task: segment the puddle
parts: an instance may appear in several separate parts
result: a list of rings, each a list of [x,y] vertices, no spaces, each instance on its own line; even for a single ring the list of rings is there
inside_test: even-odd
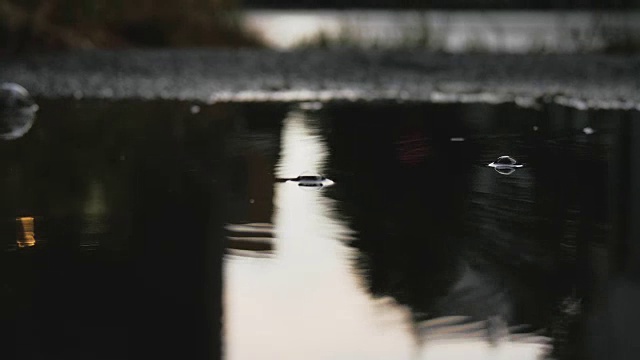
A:
[[[53,353],[72,358],[126,358],[139,355],[173,355],[184,358],[273,359],[572,359],[596,346],[585,340],[590,319],[598,316],[609,278],[631,261],[616,249],[634,231],[629,221],[637,206],[633,200],[631,151],[639,113],[607,110],[583,111],[555,104],[523,109],[512,104],[442,104],[378,102],[268,103],[197,105],[173,102],[42,101],[34,126],[19,139],[0,141],[0,288],[3,300],[0,317],[15,350],[1,350],[8,356],[35,357]]]

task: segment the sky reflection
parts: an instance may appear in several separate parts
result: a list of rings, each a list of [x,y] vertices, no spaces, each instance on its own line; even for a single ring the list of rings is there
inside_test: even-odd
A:
[[[293,184],[276,184],[274,200],[276,207],[274,218],[276,241],[275,257],[268,259],[249,259],[229,256],[225,261],[225,290],[226,358],[231,359],[368,359],[411,358],[414,343],[408,323],[409,313],[399,308],[387,307],[381,312],[382,301],[373,301],[361,289],[350,265],[351,249],[342,244],[341,239],[345,239],[351,231],[333,217],[332,200],[325,198],[321,190],[304,190]],[[297,175],[305,171],[323,172],[328,151],[322,140],[309,125],[310,120],[302,112],[291,112],[284,122],[281,158],[277,166],[277,175],[282,177]]]
[[[291,183],[276,183],[274,191],[275,212],[273,216],[274,256],[262,258],[227,255],[225,259],[225,358],[231,359],[431,359],[472,358],[476,359],[539,358],[548,347],[545,341],[510,341],[507,328],[497,344],[486,340],[487,325],[483,323],[475,324],[475,332],[461,332],[456,329],[473,327],[474,324],[447,324],[447,319],[434,331],[422,331],[420,326],[413,323],[409,308],[399,305],[390,297],[372,298],[361,284],[362,279],[354,269],[355,249],[344,244],[355,234],[337,216],[335,200],[327,198],[323,190],[302,189]],[[318,122],[308,113],[294,109],[284,119],[280,160],[276,165],[275,173],[277,178],[294,177],[305,172],[323,173],[327,171],[329,150],[317,127]]]

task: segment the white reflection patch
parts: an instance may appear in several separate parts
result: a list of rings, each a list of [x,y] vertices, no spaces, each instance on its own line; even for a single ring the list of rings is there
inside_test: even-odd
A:
[[[272,258],[225,257],[225,358],[230,360],[245,359],[319,360],[330,359],[360,360],[485,359],[538,359],[549,347],[544,341],[529,342],[509,337],[507,328],[497,342],[486,341],[487,328],[485,322],[465,323],[466,317],[453,317],[433,320],[416,326],[408,307],[400,306],[391,298],[375,299],[359,284],[362,280],[354,271],[355,250],[343,242],[353,236],[352,231],[338,219],[334,202],[321,191],[302,191],[291,183],[275,183],[274,204],[276,209],[273,219],[274,252]],[[293,178],[306,171],[320,174],[325,173],[329,151],[321,134],[313,129],[313,121],[305,112],[293,111],[285,118],[282,133],[282,152],[275,171],[277,178]]]

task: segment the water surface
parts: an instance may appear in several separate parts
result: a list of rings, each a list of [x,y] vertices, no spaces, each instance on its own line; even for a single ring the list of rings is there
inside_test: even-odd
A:
[[[524,109],[511,104],[339,103],[199,104],[155,102],[43,101],[34,127],[21,139],[0,142],[1,286],[1,319],[11,345],[2,350],[10,358],[133,358],[167,355],[183,358],[266,359],[570,359],[594,352],[587,340],[607,293],[608,280],[625,269],[624,254],[618,250],[631,231],[628,219],[635,206],[627,200],[633,170],[628,169],[635,112],[581,111],[556,105]],[[316,189],[276,181],[306,173],[322,174],[336,182],[332,187]],[[524,165],[507,176],[486,165],[505,154]]]

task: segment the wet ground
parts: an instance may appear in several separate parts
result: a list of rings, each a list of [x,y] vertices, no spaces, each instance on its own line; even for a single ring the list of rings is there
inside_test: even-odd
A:
[[[637,211],[631,179],[638,174],[629,168],[638,113],[626,111],[582,111],[554,104],[525,109],[511,104],[441,104],[410,102],[337,102],[214,104],[159,101],[39,101],[38,119],[23,138],[0,142],[0,322],[5,334],[2,358],[39,359],[121,359],[162,356],[190,359],[566,359],[585,358],[603,349],[615,358],[616,345],[628,354],[624,336],[616,336],[613,348],[601,333],[629,329],[602,315],[612,279],[634,271],[634,247],[625,243],[634,230],[630,216]],[[321,174],[335,182],[332,186],[310,187],[286,180],[303,174]],[[612,296],[624,307],[636,284],[624,282]],[[487,165],[508,154],[519,167],[504,171]],[[633,326],[634,310],[625,314]]]
[[[524,55],[482,54],[451,55],[415,49],[394,51],[339,49],[281,52],[260,49],[216,50],[199,49],[181,50],[162,50],[81,51],[55,54],[35,54],[18,58],[0,59],[0,79],[21,84],[34,95],[47,98],[100,99],[189,100],[208,104],[232,101],[239,102],[332,100],[363,101],[397,100],[435,102],[484,102],[488,103],[515,102],[528,106],[543,102],[552,102],[578,108],[640,109],[640,84],[637,75],[640,64],[640,56],[578,54],[566,55],[532,54]]]

